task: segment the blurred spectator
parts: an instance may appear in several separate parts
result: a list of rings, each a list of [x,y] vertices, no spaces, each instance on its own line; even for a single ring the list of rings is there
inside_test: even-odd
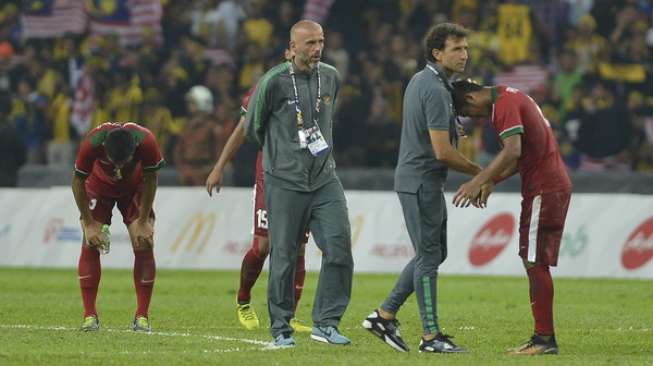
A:
[[[251,0],[249,10],[247,13],[247,17],[243,24],[243,28],[247,38],[248,43],[252,43],[258,47],[266,48],[271,46],[270,42],[272,38],[273,30],[274,26],[270,21],[263,16],[263,6],[265,5],[265,1],[261,0]]]
[[[506,65],[512,65],[527,60],[531,47],[532,27],[530,15],[530,8],[526,5],[508,2],[498,6],[498,17],[497,32],[500,42],[498,55],[501,62]]]
[[[162,102],[163,98],[159,90],[152,88],[148,88],[145,92],[143,102],[143,110],[142,114],[137,120],[150,130],[155,137],[164,156],[172,156],[173,145],[176,140],[176,136],[180,133],[182,128],[179,122],[174,120],[170,111]]]
[[[194,186],[203,185],[213,166],[213,162],[218,150],[218,125],[213,115],[213,98],[209,88],[199,85],[191,88],[185,97],[188,105],[189,117],[188,121],[184,127],[175,146],[174,157],[180,184]]]
[[[566,43],[566,47],[573,49],[576,53],[578,58],[578,63],[579,69],[583,72],[595,72],[598,63],[607,59],[608,53],[608,44],[605,38],[595,32],[596,26],[596,22],[590,14],[581,17],[577,31],[571,31]]]
[[[628,108],[633,120],[633,140],[631,146],[632,168],[636,170],[647,171],[653,171],[653,105],[647,105],[643,95],[639,92],[631,92],[628,98]]]
[[[11,115],[15,124],[16,129],[23,142],[27,147],[27,162],[33,164],[41,164],[45,163],[44,145],[47,137],[46,116],[47,100],[35,90],[35,82],[29,79],[23,79],[19,81],[17,89],[17,95],[14,99]]]
[[[140,36],[140,44],[124,45],[116,35],[70,34],[54,39],[25,39],[20,26],[20,0],[0,3],[0,91],[10,91],[13,107],[9,118],[29,150],[30,163],[63,164],[70,160],[68,151],[90,127],[112,119],[143,123],[155,132],[169,162],[174,164],[176,141],[201,140],[211,161],[235,118],[231,114],[242,93],[259,80],[265,70],[279,61],[288,41],[287,29],[305,13],[321,18],[331,31],[323,58],[338,68],[343,79],[334,126],[340,166],[392,166],[397,152],[392,153],[393,135],[401,126],[402,93],[414,71],[425,64],[420,45],[426,29],[435,22],[456,21],[472,29],[469,40],[471,56],[466,75],[484,83],[514,85],[535,96],[555,130],[566,162],[573,168],[587,168],[589,159],[609,160],[632,169],[650,169],[653,103],[653,31],[650,1],[628,0],[383,0],[351,2],[326,0],[203,0],[163,2],[162,39],[151,28]],[[460,148],[483,163],[498,150],[496,136],[481,121],[473,122]],[[215,111],[205,117],[212,127],[201,127],[208,137],[192,136],[188,128],[199,121],[186,103],[186,93],[195,84],[211,89]],[[245,157],[241,184],[250,184],[251,162]],[[617,141],[601,142],[614,132]]]
[[[14,187],[17,183],[17,176],[19,168],[26,162],[26,147],[23,141],[18,134],[12,122],[8,117],[11,110],[11,97],[7,91],[0,91],[0,170],[3,172],[0,175],[0,187]]]
[[[571,49],[565,49],[558,55],[558,71],[555,76],[554,81],[554,89],[555,99],[559,100],[561,108],[560,113],[564,113],[568,110],[572,108],[572,94],[577,85],[582,81],[583,74],[579,69],[577,63],[576,54]]]
[[[324,53],[324,57],[327,63],[334,65],[341,75],[342,80],[346,80],[348,75],[350,58],[349,52],[345,49],[343,34],[339,32],[335,31],[334,32],[330,32],[326,38],[328,41]]]
[[[50,137],[51,137],[47,145],[47,161],[48,165],[63,165],[70,167],[73,163],[75,145],[72,138],[71,113],[72,101],[70,97],[70,89],[63,79],[56,79],[55,86],[56,93],[53,97],[48,109]]]
[[[591,88],[588,95],[583,97],[580,104],[570,115],[579,120],[578,135],[576,145],[583,154],[583,158],[580,169],[591,170],[626,169],[629,163],[626,152],[631,143],[632,134],[630,122],[626,108],[623,102],[619,100],[609,88],[606,82],[598,81]]]

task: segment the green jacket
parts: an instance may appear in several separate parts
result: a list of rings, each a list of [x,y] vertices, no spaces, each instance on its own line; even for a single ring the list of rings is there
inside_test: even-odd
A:
[[[260,80],[249,102],[246,117],[246,135],[249,140],[258,143],[262,148],[266,184],[273,184],[286,189],[305,192],[312,192],[336,178],[333,154],[332,119],[340,84],[340,76],[335,68],[325,63],[319,63],[322,97],[318,121],[319,127],[329,147],[327,152],[318,157],[314,157],[307,148],[300,148],[299,142],[293,85],[289,70],[290,62],[285,62],[270,69]],[[305,128],[313,127],[317,89],[317,71],[303,72],[295,68],[300,107],[303,116]]]

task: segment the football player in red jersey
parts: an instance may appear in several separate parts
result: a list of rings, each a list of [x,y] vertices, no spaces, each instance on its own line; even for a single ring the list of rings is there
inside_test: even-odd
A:
[[[239,291],[237,297],[237,313],[239,321],[247,330],[258,329],[260,325],[257,314],[251,304],[251,290],[259,276],[269,252],[267,212],[265,205],[265,197],[264,174],[262,164],[262,153],[258,152],[256,163],[256,176],[254,190],[254,234],[251,246],[246,253],[241,266]],[[214,189],[218,192],[222,183],[223,171],[238,149],[245,141],[244,127],[245,123],[245,117],[250,97],[256,88],[252,87],[244,96],[241,106],[241,117],[237,126],[228,140],[213,169],[206,180],[206,187],[210,197]],[[300,246],[296,264],[295,279],[294,283],[295,289],[295,310],[301,297],[305,276],[305,248],[309,235],[307,231]],[[290,324],[296,332],[310,332],[311,328],[292,318]]]
[[[153,134],[149,130],[134,123],[113,123],[107,122],[90,131],[82,141],[77,155],[72,185],[75,200],[80,213],[80,219],[83,232],[83,240],[79,262],[78,271],[84,310],[84,320],[81,327],[83,331],[99,331],[99,321],[96,309],[96,300],[101,273],[100,254],[98,249],[106,245],[107,239],[102,226],[111,224],[112,208],[117,205],[130,236],[135,256],[133,275],[137,299],[137,307],[132,327],[134,331],[151,331],[148,311],[154,283],[156,269],[153,253],[153,236],[154,214],[152,207],[157,185],[158,171],[165,163]]]
[[[526,94],[514,88],[503,86],[484,87],[467,80],[453,83],[454,104],[458,114],[473,117],[490,117],[490,123],[501,139],[502,149],[492,162],[477,175],[458,189],[454,196],[454,205],[465,207],[472,205],[483,207],[487,204],[487,196],[479,194],[481,185],[487,182],[498,182],[518,172],[521,176],[522,190],[522,205],[519,229],[519,254],[523,260],[529,279],[531,307],[534,320],[534,334],[529,341],[514,350],[513,354],[524,355],[557,354],[558,350],[554,332],[553,317],[553,301],[554,289],[549,267],[557,265],[560,243],[571,195],[572,185],[550,125],[533,99]]]

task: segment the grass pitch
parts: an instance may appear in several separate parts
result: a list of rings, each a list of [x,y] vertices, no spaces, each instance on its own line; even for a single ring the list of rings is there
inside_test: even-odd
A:
[[[526,277],[472,277],[442,276],[439,281],[439,305],[440,323],[456,342],[470,349],[470,353],[459,355],[420,354],[416,352],[420,332],[419,317],[414,299],[410,299],[399,315],[402,325],[402,333],[412,350],[407,354],[398,353],[361,328],[360,323],[371,310],[378,306],[392,287],[397,275],[356,274],[352,300],[341,324],[341,331],[352,339],[353,345],[345,347],[327,345],[311,341],[308,334],[296,334],[297,345],[294,349],[270,350],[268,344],[271,340],[265,297],[266,275],[262,275],[253,293],[253,304],[265,328],[255,331],[247,331],[239,327],[235,312],[235,301],[238,273],[219,271],[183,271],[159,270],[150,315],[155,333],[135,334],[129,330],[135,307],[135,298],[130,270],[103,270],[98,306],[102,327],[100,332],[87,334],[77,331],[81,318],[81,304],[76,271],[72,269],[46,269],[0,268],[0,365],[45,364],[49,365],[100,364],[130,365],[135,364],[162,365],[175,364],[255,365],[461,365],[653,365],[653,281],[565,279],[556,279],[555,318],[560,355],[529,358],[510,356],[505,350],[527,340],[532,330]],[[317,277],[312,273],[307,276],[304,294],[297,317],[308,323]]]

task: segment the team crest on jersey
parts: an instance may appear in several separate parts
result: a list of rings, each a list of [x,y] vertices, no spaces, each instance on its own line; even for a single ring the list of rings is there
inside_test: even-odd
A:
[[[326,106],[331,106],[333,102],[333,100],[332,96],[327,94],[328,95],[324,95],[322,98],[323,101]]]

